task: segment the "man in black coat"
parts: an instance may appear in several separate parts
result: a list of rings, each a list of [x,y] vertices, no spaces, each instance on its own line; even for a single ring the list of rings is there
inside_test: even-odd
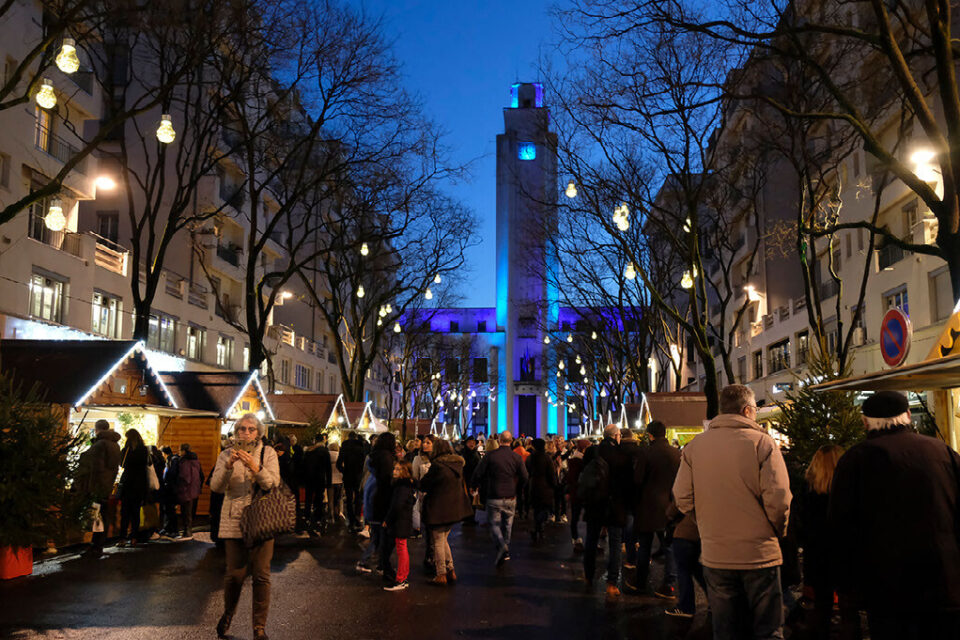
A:
[[[312,530],[323,530],[325,520],[324,498],[327,488],[331,487],[332,472],[331,456],[322,436],[318,436],[314,445],[303,453],[301,465],[305,492],[305,499],[303,515],[306,526]]]
[[[339,455],[336,463],[337,469],[342,473],[347,516],[350,528],[355,531],[360,529],[361,499],[360,485],[363,477],[363,468],[365,456],[364,446],[356,432],[350,432],[347,440],[342,443]]]
[[[627,516],[623,534],[623,544],[625,549],[624,568],[628,570],[634,570],[636,566],[637,554],[637,536],[634,524],[637,506],[637,491],[630,494],[627,504]],[[629,458],[632,469],[636,469],[638,461],[643,449],[632,431],[628,428],[621,428],[620,450]]]
[[[853,593],[867,613],[873,640],[909,638],[960,638],[960,457],[941,441],[912,432],[907,397],[897,392],[881,391],[867,399],[862,406],[867,439],[848,450],[839,461],[832,484],[828,520],[835,538],[833,551],[839,592]]]
[[[513,522],[516,512],[518,491],[522,490],[528,479],[528,473],[522,458],[509,447],[513,437],[509,431],[503,431],[497,436],[500,446],[483,457],[470,478],[471,486],[478,487],[482,485],[482,492],[486,497],[486,505],[492,536],[497,549],[495,564],[499,567],[510,558],[509,551]]]
[[[480,463],[481,457],[477,449],[477,441],[474,436],[470,436],[466,439],[462,453],[465,462],[464,471],[464,477],[469,482],[473,477],[474,472]],[[468,517],[464,519],[464,524],[476,524],[472,507],[471,513]]]
[[[647,433],[651,440],[650,445],[641,450],[634,469],[635,500],[634,527],[637,535],[638,545],[635,589],[644,592],[648,591],[649,564],[653,540],[656,535],[664,555],[665,567],[663,584],[653,593],[659,597],[673,598],[676,573],[672,551],[666,535],[667,515],[672,489],[680,463],[680,451],[669,444],[666,438],[666,428],[663,422],[653,420],[647,427]]]
[[[627,506],[630,501],[633,482],[631,460],[620,448],[620,430],[616,425],[611,424],[604,429],[604,438],[597,448],[597,455],[605,461],[608,478],[608,490],[606,499],[586,506],[587,537],[584,558],[585,581],[591,585],[594,579],[597,549],[601,530],[606,526],[608,535],[607,597],[615,597],[620,595],[618,584],[620,579],[622,534],[627,518]],[[581,482],[589,464],[587,462],[581,475]]]

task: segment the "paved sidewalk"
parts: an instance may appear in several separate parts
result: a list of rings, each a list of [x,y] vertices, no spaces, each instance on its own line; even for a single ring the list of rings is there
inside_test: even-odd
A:
[[[549,525],[547,543],[531,548],[525,522],[517,524],[511,560],[500,570],[493,568],[493,549],[486,527],[456,527],[450,538],[460,583],[444,588],[428,586],[420,566],[423,555],[422,541],[411,541],[411,588],[394,594],[382,591],[380,578],[358,575],[353,568],[365,540],[338,530],[322,538],[304,539],[287,536],[278,541],[273,562],[273,590],[268,632],[275,640],[322,638],[359,640],[381,638],[496,638],[515,639],[597,638],[605,640],[686,638],[698,640],[710,637],[702,611],[692,623],[665,617],[663,600],[625,595],[612,604],[604,601],[602,579],[590,593],[583,587],[581,558],[573,555],[566,525]],[[34,576],[0,583],[0,638],[138,639],[215,638],[214,626],[222,610],[222,553],[200,537],[193,541],[151,544],[129,549],[112,549],[100,561],[87,561],[70,554],[38,565]],[[250,584],[248,580],[232,629],[235,638],[250,638]],[[655,562],[654,577],[663,569]]]

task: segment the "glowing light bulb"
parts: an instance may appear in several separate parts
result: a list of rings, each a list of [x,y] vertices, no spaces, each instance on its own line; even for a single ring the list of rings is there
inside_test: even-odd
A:
[[[378,318],[377,323],[377,327],[381,327],[383,323],[381,318]]]
[[[578,192],[575,184],[572,178],[568,183],[568,184],[565,190],[565,195],[569,198],[575,198]]]
[[[602,389],[600,393],[600,397],[604,397],[604,399],[607,395],[606,389]]]
[[[80,63],[76,53],[75,41],[70,38],[65,38],[60,51],[56,57],[55,61],[57,66],[63,73],[70,74],[74,73],[79,69]]]
[[[568,343],[572,343],[573,342],[573,338],[572,334],[568,334],[566,340]]]
[[[62,204],[60,198],[53,198],[50,205],[47,213],[44,219],[45,226],[50,230],[56,232],[62,231],[66,225],[66,219],[63,213]]]
[[[367,256],[369,253],[369,248],[367,243],[363,242],[361,246],[360,251],[361,256]]]
[[[401,326],[399,322],[395,323],[393,331],[396,333],[400,333],[402,331]]]
[[[680,283],[682,288],[687,289],[691,289],[694,285],[694,281],[691,275],[690,271],[685,271],[681,279]]]
[[[550,337],[548,336],[544,336],[543,341],[544,344],[549,344],[550,342]]]
[[[177,136],[172,124],[171,116],[167,114],[161,115],[161,120],[156,132],[156,137],[161,143],[168,144],[172,143]]]
[[[430,288],[428,287],[425,292],[424,296],[426,300],[432,300],[433,298],[433,294]]]
[[[363,298],[365,295],[365,290],[363,286],[359,285],[357,289],[356,294],[358,298]]]
[[[586,371],[585,366],[581,366],[579,371],[581,376],[586,374]]]
[[[379,317],[382,318],[386,316],[387,315],[386,308],[382,306],[381,306],[378,312]]]
[[[596,331],[593,331],[591,334],[591,338],[592,340],[596,340],[598,337],[598,335]]]
[[[627,265],[624,272],[624,276],[629,280],[634,280],[637,275],[634,264],[631,260]]]
[[[561,359],[558,363],[558,369],[563,370],[565,369],[565,362],[562,360]]]
[[[440,284],[442,281],[441,275],[439,273],[435,275],[434,282],[436,284]]]
[[[616,223],[619,230],[622,231],[628,231],[630,224],[628,218],[623,217],[618,219]]]
[[[391,313],[392,313],[392,305],[388,303],[386,306],[386,310],[388,314]]]
[[[57,101],[57,97],[51,80],[44,78],[42,82],[41,87],[35,97],[36,103],[42,108],[47,109],[51,109],[56,106]]]
[[[576,357],[576,362],[577,364],[581,364],[582,362],[582,360],[580,356],[578,354]]]

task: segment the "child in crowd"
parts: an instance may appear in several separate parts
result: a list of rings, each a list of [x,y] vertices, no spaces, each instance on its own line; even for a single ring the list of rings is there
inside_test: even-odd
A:
[[[415,500],[411,463],[401,459],[395,464],[393,472],[393,490],[389,507],[383,525],[386,530],[386,538],[384,542],[387,550],[396,550],[397,560],[397,568],[393,582],[383,588],[387,591],[401,591],[409,586],[407,579],[409,574],[409,556],[406,542],[413,534],[413,512]],[[385,575],[390,573],[385,565]],[[383,557],[389,557],[389,552]]]

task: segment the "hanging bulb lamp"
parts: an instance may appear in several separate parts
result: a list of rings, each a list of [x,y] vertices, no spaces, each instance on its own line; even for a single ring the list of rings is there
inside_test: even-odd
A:
[[[363,286],[359,285],[356,292],[356,296],[359,298],[363,298],[365,295],[365,290]]]
[[[168,113],[161,116],[161,120],[156,132],[156,137],[161,143],[168,144],[172,143],[176,137],[176,133],[173,127],[171,117]]]
[[[361,246],[360,251],[361,256],[367,256],[369,253],[369,248],[367,243],[363,242]]]
[[[60,51],[56,57],[55,61],[58,68],[64,73],[69,75],[79,70],[80,62],[77,56],[75,42],[72,38],[65,38]]]
[[[691,275],[690,271],[685,271],[681,279],[680,283],[682,288],[687,289],[691,289],[694,285],[694,281]]]
[[[64,215],[60,198],[52,198],[48,211],[44,219],[45,226],[50,230],[56,232],[62,231],[66,225],[66,219]]]
[[[627,265],[624,272],[624,276],[629,280],[634,280],[637,275],[634,264],[631,260]]]
[[[393,332],[394,331],[395,333],[399,333],[402,331],[401,326],[399,322],[397,322],[394,326]]]
[[[426,300],[432,300],[433,298],[433,294],[430,288],[428,287],[425,292],[424,296]]]
[[[574,181],[571,179],[568,184],[565,190],[565,194],[567,197],[572,199],[576,197],[578,192]]]
[[[41,107],[48,110],[54,108],[57,103],[57,97],[53,87],[52,81],[45,77],[42,82],[41,87],[35,97],[36,103]]]

